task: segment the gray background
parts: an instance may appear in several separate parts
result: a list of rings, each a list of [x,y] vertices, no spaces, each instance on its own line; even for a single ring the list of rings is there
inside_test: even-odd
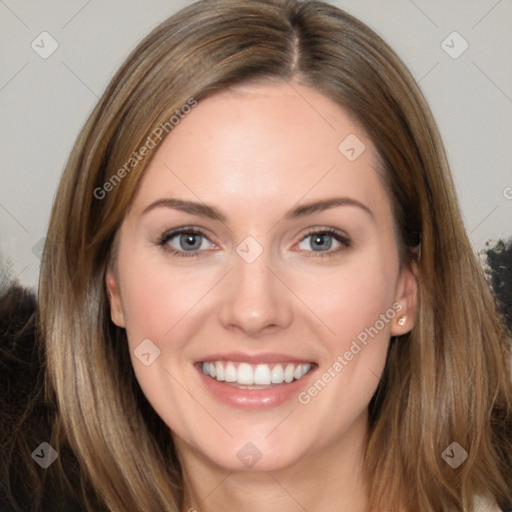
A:
[[[191,1],[147,0],[143,1],[53,0],[42,2],[34,0],[0,0],[1,47],[0,92],[1,125],[0,172],[0,266],[5,266],[26,285],[37,287],[39,268],[38,248],[47,228],[51,205],[62,170],[78,133],[113,74],[137,43],[157,24]],[[482,251],[486,241],[512,236],[512,0],[339,0],[330,2],[346,10],[368,24],[387,40],[409,67],[429,101],[445,142],[464,216],[464,221],[475,251]],[[33,41],[47,52],[51,41],[38,36],[46,31],[58,42],[58,48],[45,60],[30,47]],[[442,47],[443,40],[456,54],[462,47],[463,41],[448,35],[458,32],[470,46],[457,58],[452,58]]]

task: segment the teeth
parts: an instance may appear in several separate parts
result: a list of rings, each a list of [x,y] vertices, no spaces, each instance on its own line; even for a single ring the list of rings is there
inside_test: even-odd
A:
[[[271,385],[271,372],[269,366],[265,364],[259,364],[254,372],[254,384],[259,385]]]
[[[225,381],[228,382],[236,382],[237,380],[237,372],[236,368],[234,364],[230,362],[228,362],[225,367]]]
[[[284,372],[283,368],[281,364],[276,364],[272,370],[271,382],[274,383],[282,383],[284,380]]]
[[[289,383],[293,380],[294,376],[294,372],[295,366],[292,364],[288,364],[285,370],[284,375],[284,381],[288,383]]]
[[[249,364],[245,363],[240,363],[237,370],[237,383],[244,385],[254,385],[254,377],[252,368]]]
[[[272,384],[278,384],[289,383],[303,377],[310,371],[311,367],[310,363],[297,364],[293,363],[277,364],[261,364],[253,365],[246,363],[241,363],[220,361],[202,363],[202,370],[204,374],[213,378],[218,381],[224,381],[230,383],[236,383],[242,386],[268,386]]]
[[[219,381],[224,381],[225,379],[225,375],[224,368],[221,362],[216,362],[215,366],[216,370],[216,379]]]

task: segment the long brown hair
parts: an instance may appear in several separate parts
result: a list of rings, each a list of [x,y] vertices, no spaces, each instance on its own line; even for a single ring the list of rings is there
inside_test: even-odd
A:
[[[80,134],[64,171],[52,210],[39,287],[40,323],[48,365],[48,393],[56,395],[59,411],[53,442],[58,446],[68,442],[77,457],[87,481],[109,511],[177,511],[183,507],[183,475],[168,430],[144,398],[132,371],[125,331],[111,323],[104,281],[106,269],[115,259],[113,241],[155,149],[139,154],[138,149],[158,143],[159,126],[172,137],[171,117],[208,94],[242,82],[271,81],[297,82],[317,89],[356,117],[375,144],[393,209],[403,265],[417,264],[419,310],[413,331],[391,342],[385,373],[370,406],[370,421],[364,463],[371,480],[370,510],[396,510],[399,502],[412,511],[430,512],[471,510],[475,495],[489,496],[501,503],[512,502],[512,397],[510,341],[496,311],[490,289],[465,233],[445,153],[436,125],[422,94],[408,70],[386,43],[368,27],[336,7],[320,1],[274,0],[201,0],[182,10],[158,26],[135,49],[112,80]],[[468,454],[467,460],[455,470],[441,456],[450,443],[457,442]],[[421,243],[421,256],[412,250]]]

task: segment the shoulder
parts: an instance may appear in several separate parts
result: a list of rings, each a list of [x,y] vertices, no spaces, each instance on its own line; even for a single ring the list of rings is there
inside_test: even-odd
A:
[[[50,475],[49,471],[39,467],[31,455],[41,443],[49,442],[56,414],[56,406],[45,399],[44,386],[44,366],[40,344],[37,335],[37,301],[35,292],[10,279],[3,274],[0,278],[0,390],[0,451],[2,455],[2,465],[0,465],[0,510],[33,510],[78,511],[83,509],[79,504],[61,484],[59,478]],[[66,462],[75,467],[73,459],[69,454],[59,454]],[[40,507],[33,509],[38,492]],[[57,471],[51,471],[52,475],[57,475]]]

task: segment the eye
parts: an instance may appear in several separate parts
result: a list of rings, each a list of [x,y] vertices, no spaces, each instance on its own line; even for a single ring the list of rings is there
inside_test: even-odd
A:
[[[215,246],[207,237],[206,234],[196,228],[184,227],[162,233],[157,243],[165,251],[179,257],[195,257],[199,255],[198,252]]]
[[[306,251],[316,253],[314,256],[319,256],[321,257],[334,255],[352,246],[350,239],[343,233],[331,228],[311,230],[304,236],[299,244],[299,248]],[[333,250],[329,250],[333,247],[333,244],[338,244],[338,247]],[[313,249],[310,251],[307,249]]]
[[[173,230],[164,232],[159,238],[156,243],[165,251],[179,257],[195,257],[199,256],[201,251],[217,247],[214,243],[210,241],[206,234],[198,228],[188,227],[183,227]],[[310,256],[332,256],[348,248],[352,245],[348,236],[337,230],[330,228],[312,230],[304,235],[299,244],[299,249],[312,253]],[[334,244],[338,244],[337,248],[331,250]]]

